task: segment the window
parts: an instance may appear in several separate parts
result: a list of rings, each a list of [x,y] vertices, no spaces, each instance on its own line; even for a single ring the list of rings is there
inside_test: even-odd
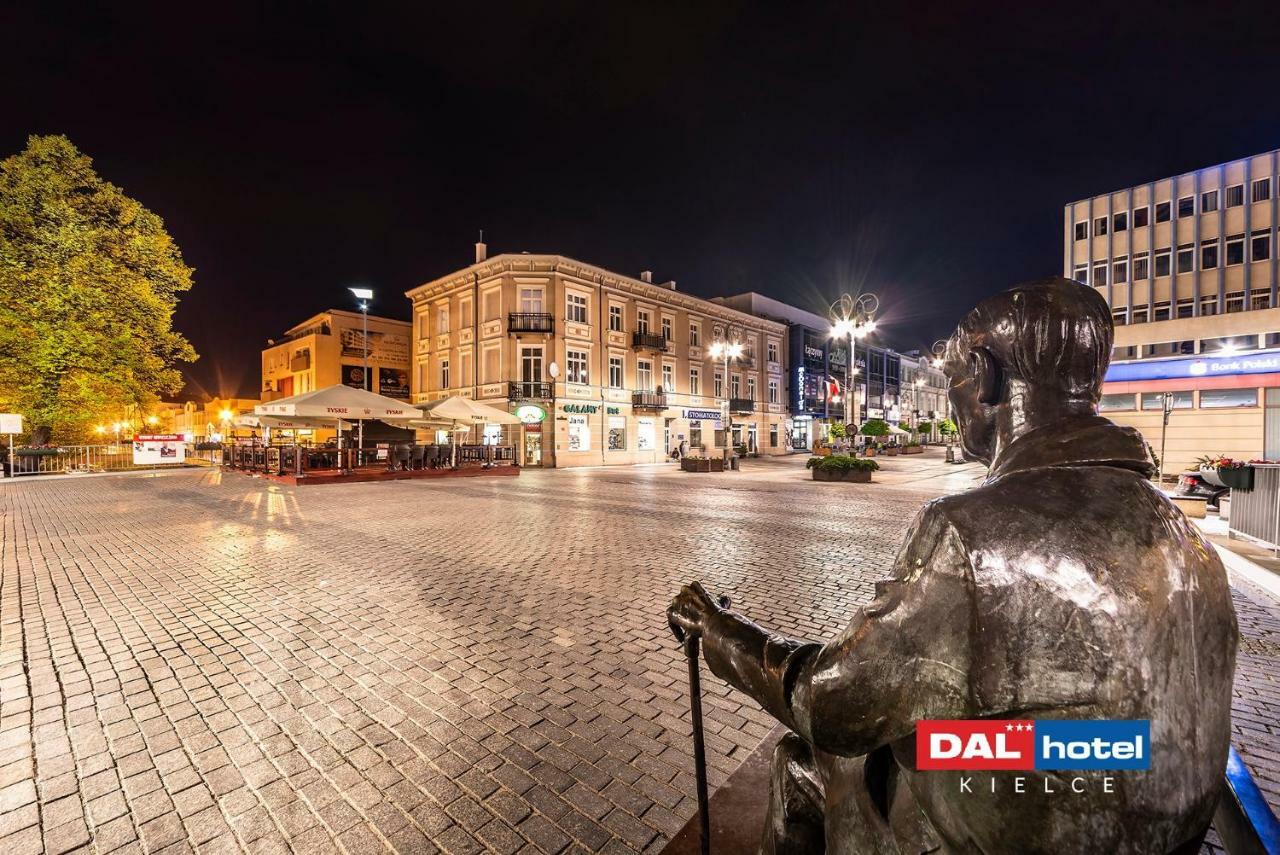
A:
[[[447,333],[449,330],[449,309],[447,304],[437,308],[437,333]]]
[[[1112,219],[1112,228],[1114,232],[1119,232],[1127,230],[1128,216],[1127,212],[1117,212]]]
[[[717,370],[713,375],[713,395],[718,398],[723,396],[723,377],[722,372]]]
[[[1113,311],[1112,315],[1113,321],[1113,325],[1118,326],[1125,325],[1127,322],[1127,312],[1123,309]]]
[[[1250,308],[1253,310],[1258,310],[1270,308],[1270,294],[1265,291],[1258,291],[1252,293],[1250,297]]]
[[[1103,394],[1099,403],[1099,412],[1135,410],[1135,395],[1132,393],[1118,393],[1114,394]]]
[[[691,421],[689,431],[689,444],[691,449],[700,449],[702,446],[702,434],[701,421]]]
[[[1094,266],[1093,275],[1093,285],[1098,286],[1105,286],[1108,281],[1106,264],[1098,264]]]
[[[1201,213],[1212,212],[1218,210],[1218,190],[1212,190],[1201,193]]]
[[[697,396],[701,394],[700,389],[700,369],[695,367],[691,367],[689,378],[689,394],[693,396]]]
[[[1179,300],[1177,306],[1177,318],[1188,318],[1193,316],[1194,306],[1194,298],[1185,298]]]
[[[730,385],[731,391],[730,398],[737,398],[741,397],[741,379],[740,375],[733,374],[731,377]]]
[[[675,393],[674,372],[674,366],[670,364],[664,364],[662,367],[662,390],[668,393]]]
[[[568,293],[566,296],[566,319],[571,322],[585,324],[587,323],[587,298],[578,294]]]
[[[1243,203],[1243,184],[1231,186],[1226,189],[1226,207],[1228,208],[1241,206]]]
[[[767,345],[767,360],[770,362],[778,362],[778,346],[776,342],[769,341]]]
[[[1133,259],[1133,278],[1135,281],[1148,279],[1150,271],[1150,258],[1144,255]]]
[[[1128,268],[1127,261],[1123,260],[1118,260],[1113,265],[1113,281],[1118,283],[1128,281]]]
[[[654,383],[652,362],[647,360],[637,360],[636,381],[638,391],[653,391],[653,383]]]
[[[606,447],[609,451],[621,451],[626,449],[626,438],[627,434],[626,425],[626,418],[623,416],[608,416],[608,435]]]
[[[1244,257],[1244,244],[1243,237],[1226,241],[1226,265],[1233,265],[1243,263]]]
[[[1140,307],[1135,307],[1131,309],[1131,323],[1137,324],[1140,323],[1147,323],[1149,315],[1149,310],[1147,306],[1142,306]]]
[[[1094,232],[1095,236],[1107,235],[1108,221],[1106,217],[1099,217],[1094,220]]]
[[[1181,197],[1178,201],[1178,217],[1183,218],[1193,216],[1195,212],[1195,201],[1194,196]]]
[[[1251,260],[1255,262],[1270,259],[1270,234],[1266,233],[1259,235],[1255,233],[1251,240]]]
[[[1177,273],[1183,273],[1193,272],[1194,267],[1194,249],[1189,247],[1179,248],[1177,255]]]
[[[1255,180],[1252,184],[1252,189],[1251,198],[1253,202],[1258,202],[1270,199],[1271,195],[1270,177],[1265,177]]]
[[[1156,203],[1155,218],[1156,223],[1166,222],[1170,221],[1171,203],[1168,201]]]
[[[691,322],[689,329],[689,342],[690,346],[700,346],[700,324],[696,322]]]
[[[1170,319],[1170,303],[1167,301],[1155,302],[1153,320],[1156,321],[1164,321]]]
[[[661,320],[661,328],[662,336],[665,341],[671,341],[673,337],[672,330],[672,320],[664,316]]]
[[[1208,389],[1200,391],[1200,408],[1226,408],[1253,407],[1257,406],[1257,388],[1240,388],[1238,389]]]
[[[1200,314],[1203,316],[1211,316],[1217,314],[1217,300],[1216,296],[1207,296],[1201,298],[1200,307]]]
[[[1234,313],[1244,311],[1244,295],[1243,291],[1227,292],[1225,308],[1226,313]]]
[[[448,359],[442,359],[440,363],[440,369],[439,373],[440,379],[440,390],[446,390],[450,389],[450,363]]]
[[[756,398],[756,381],[755,377],[748,377],[746,386],[747,390],[747,399],[754,401]]]
[[[1082,221],[1075,224],[1075,240],[1083,240],[1088,238],[1088,221]]]
[[[1163,393],[1141,393],[1141,409],[1146,410],[1155,410],[1159,411],[1163,409]],[[1178,391],[1170,393],[1173,397],[1172,409],[1191,409],[1193,405],[1193,393],[1189,391]]]
[[[609,308],[609,331],[623,332],[623,309],[621,306],[611,305]]]
[[[1150,208],[1147,206],[1133,210],[1133,228],[1139,228],[1149,225]]]
[[[1074,279],[1082,284],[1088,284],[1088,265],[1077,265],[1074,270]]]
[[[588,361],[587,352],[576,350],[566,350],[566,378],[568,383],[589,384]]]
[[[522,287],[520,290],[520,312],[526,314],[544,314],[543,292],[542,288],[530,287]]]
[[[771,423],[769,433],[769,443],[771,448],[777,448],[778,446],[779,432],[777,423]]]
[[[637,313],[637,331],[642,334],[648,334],[650,327],[650,312],[647,310],[639,310]]]
[[[1218,265],[1218,248],[1217,244],[1206,244],[1201,246],[1201,269],[1206,270],[1215,269]]]
[[[624,362],[622,357],[610,357],[608,361],[609,373],[609,385],[611,388],[620,389],[624,387]]]
[[[768,382],[768,400],[770,404],[775,404],[779,403],[779,382],[775,379],[770,379]]]
[[[1170,276],[1170,265],[1171,257],[1170,250],[1166,249],[1157,252],[1155,256],[1155,277]]]

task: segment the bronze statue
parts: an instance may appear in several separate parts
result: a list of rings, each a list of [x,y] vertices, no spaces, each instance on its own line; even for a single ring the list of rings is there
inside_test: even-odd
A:
[[[824,644],[775,635],[719,604],[698,584],[685,587],[667,610],[673,630],[702,636],[705,660],[714,673],[748,695],[790,729],[774,753],[769,811],[762,848],[765,853],[1014,852],[1195,853],[1211,820],[1227,756],[1237,628],[1226,575],[1216,553],[1155,486],[1141,434],[1096,415],[1114,335],[1107,304],[1095,291],[1063,278],[1023,285],[984,301],[965,318],[949,341],[944,358],[950,397],[966,455],[990,465],[983,486],[928,503],[913,522],[891,574],[838,637]],[[918,719],[1150,719],[1151,771],[989,772],[917,771],[914,733]]]

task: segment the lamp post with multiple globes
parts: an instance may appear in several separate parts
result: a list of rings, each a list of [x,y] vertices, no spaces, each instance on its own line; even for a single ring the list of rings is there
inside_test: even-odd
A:
[[[367,322],[369,301],[373,298],[374,293],[372,289],[360,287],[351,287],[347,289],[359,300],[358,306],[363,316],[363,330],[362,351],[363,355],[362,388],[371,391],[372,384],[369,375],[369,351],[368,328]],[[362,462],[363,452],[363,418],[358,423],[357,465]]]
[[[710,345],[708,352],[713,359],[723,359],[724,369],[722,377],[722,389],[724,401],[723,410],[725,415],[726,435],[726,446],[725,457],[726,461],[732,459],[735,450],[732,429],[732,407],[729,394],[730,384],[730,361],[740,357],[743,352],[743,347],[740,342],[716,341]]]
[[[854,422],[853,405],[853,379],[858,372],[855,356],[856,341],[865,337],[876,330],[875,316],[880,302],[874,294],[864,293],[855,297],[846,293],[831,304],[830,313],[832,324],[830,334],[833,339],[847,339],[848,345],[845,398],[845,425]]]

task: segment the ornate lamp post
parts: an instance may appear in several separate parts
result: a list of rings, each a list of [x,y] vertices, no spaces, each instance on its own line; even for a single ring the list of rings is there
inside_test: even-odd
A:
[[[846,293],[831,304],[830,311],[832,326],[830,333],[832,338],[846,338],[848,342],[845,399],[845,424],[854,422],[852,409],[853,393],[853,378],[857,373],[855,354],[856,340],[863,338],[876,330],[875,315],[878,309],[879,300],[874,294],[866,293],[854,297]]]
[[[369,354],[368,328],[367,324],[368,314],[368,305],[374,294],[373,289],[358,287],[350,287],[349,289],[359,302],[358,306],[363,316],[363,328],[362,351],[363,355],[362,388],[371,391],[368,360]],[[363,450],[363,418],[358,423],[358,436],[357,465],[362,462]]]
[[[713,359],[723,359],[724,370],[722,378],[724,396],[724,410],[726,418],[726,461],[734,457],[734,450],[732,428],[732,411],[729,393],[730,387],[730,361],[741,356],[743,352],[743,347],[739,342],[715,341],[710,346],[708,352]]]

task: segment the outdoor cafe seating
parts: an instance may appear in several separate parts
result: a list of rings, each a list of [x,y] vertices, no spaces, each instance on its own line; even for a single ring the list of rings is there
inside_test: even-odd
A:
[[[222,446],[222,465],[228,469],[270,475],[286,476],[329,475],[359,472],[417,472],[450,469],[454,458],[452,445],[408,442],[375,446],[339,448],[336,444],[320,445],[269,443],[255,439]],[[516,461],[514,446],[471,444],[459,444],[456,459],[458,467],[514,465]]]

